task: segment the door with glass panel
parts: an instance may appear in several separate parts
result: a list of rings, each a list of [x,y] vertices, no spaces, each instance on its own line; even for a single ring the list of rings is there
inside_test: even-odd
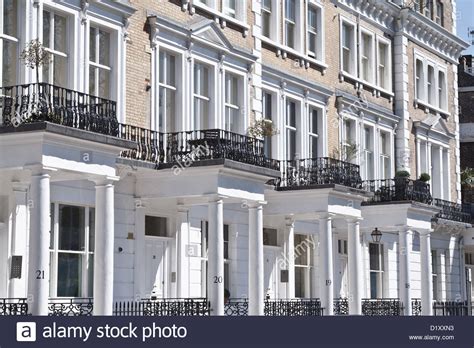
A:
[[[278,298],[278,285],[277,274],[278,270],[277,257],[281,252],[280,248],[276,247],[264,246],[264,289],[266,298],[273,299]]]
[[[297,131],[296,108],[296,102],[291,100],[287,99],[286,104],[286,120],[285,124],[286,140],[286,148],[285,159],[292,161],[296,159],[297,155]]]
[[[158,122],[159,126],[158,128],[160,132],[173,132],[177,131],[176,125],[177,121],[176,108],[177,81],[176,76],[176,68],[177,58],[173,55],[165,51],[161,50],[159,56],[159,105],[158,110],[159,118]]]
[[[12,86],[17,84],[18,54],[19,47],[18,46],[18,38],[19,34],[18,27],[19,22],[18,18],[19,12],[19,1],[15,0],[4,0],[0,2],[0,14],[3,19],[0,23],[0,52],[3,52],[0,56],[1,74],[1,80],[2,86]],[[3,98],[1,98],[2,105],[0,107],[3,107]]]
[[[211,72],[209,67],[203,64],[195,63],[194,66],[194,120],[194,130],[205,130],[210,128],[210,120],[211,100],[210,85]]]
[[[370,298],[374,299],[383,298],[384,294],[384,285],[383,281],[384,269],[384,262],[383,257],[384,249],[383,244],[373,243],[369,243],[370,267]]]
[[[89,33],[89,93],[92,95],[107,99],[110,99],[111,93],[112,63],[110,46],[111,44],[111,34],[102,28],[93,26],[91,25]]]
[[[56,86],[67,87],[69,79],[68,76],[69,71],[68,70],[69,49],[68,44],[68,18],[62,14],[54,12],[46,8],[43,12],[43,21],[42,42],[45,48],[50,54],[50,61],[43,65],[42,76],[42,81]]]
[[[225,80],[225,123],[224,121],[225,130],[235,133],[242,133],[243,129],[243,116],[241,112],[239,100],[239,81],[238,77],[232,74],[226,73]]]

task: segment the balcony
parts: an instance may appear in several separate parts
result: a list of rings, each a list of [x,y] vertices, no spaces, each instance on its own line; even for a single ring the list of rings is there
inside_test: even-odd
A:
[[[137,301],[132,301],[116,302],[114,305],[113,314],[116,316],[210,316],[210,304],[208,300],[204,298],[181,298],[179,299],[159,299],[155,300],[145,299]]]
[[[279,161],[269,159],[264,154],[264,144],[262,140],[224,130],[214,129],[165,133],[161,133],[145,129],[123,125],[120,132],[123,139],[135,141],[139,144],[135,150],[123,152],[121,156],[125,158],[140,160],[153,163],[156,168],[170,168],[176,165],[187,167],[191,166],[219,164],[224,160],[231,160],[237,162],[275,170],[279,170]]]
[[[277,190],[283,190],[304,189],[322,187],[335,184],[358,189],[362,188],[359,166],[354,164],[327,157],[296,160],[289,160],[281,162],[282,177],[274,181]]]
[[[51,298],[48,305],[49,315],[52,316],[93,316],[93,298]]]
[[[469,306],[469,303],[466,301],[433,301],[433,316],[470,316],[474,315],[474,305]],[[420,299],[412,299],[412,316],[418,316],[422,315],[422,307]]]
[[[267,299],[269,300],[265,300],[264,309],[264,315],[267,316],[322,316],[324,310],[321,306],[321,303],[319,299],[279,299],[271,300]]]
[[[45,83],[28,84],[5,87],[0,87],[0,127],[17,128],[22,125],[41,122],[48,122],[68,127],[106,135],[119,136],[119,124],[116,117],[116,103],[109,100]]]
[[[403,311],[403,306],[401,301],[398,299],[387,298],[389,299],[362,299],[362,314],[368,316],[398,316],[402,315]]]
[[[434,218],[440,219],[444,219],[458,222],[469,223],[469,224],[474,222],[473,215],[471,215],[471,208],[470,204],[460,204],[440,199],[435,198],[433,201],[433,205],[442,209]]]
[[[374,193],[373,198],[366,202],[368,204],[398,202],[416,202],[428,204],[431,204],[432,200],[430,189],[430,185],[418,180],[413,180],[406,178],[396,178],[394,179],[370,180],[364,181],[362,185],[364,190]]]

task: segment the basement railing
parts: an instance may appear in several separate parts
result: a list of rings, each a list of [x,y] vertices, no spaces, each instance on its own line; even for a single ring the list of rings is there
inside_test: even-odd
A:
[[[155,300],[145,299],[137,301],[120,301],[114,303],[113,314],[116,316],[210,316],[210,304],[208,300],[204,298],[177,298],[175,299],[159,299]]]
[[[249,304],[247,298],[231,298],[225,303],[224,308],[224,314],[227,316],[247,316],[248,314],[248,308]]]
[[[324,309],[321,307],[321,303],[319,299],[273,299],[275,300],[266,299],[264,305],[264,315],[267,316],[323,316]]]
[[[93,298],[50,298],[48,306],[49,314],[51,316],[93,316]]]
[[[398,299],[388,299],[362,299],[362,314],[368,316],[398,316],[402,315],[403,311],[403,307],[402,302]]]
[[[0,298],[0,316],[17,316],[28,315],[28,304],[26,298]]]

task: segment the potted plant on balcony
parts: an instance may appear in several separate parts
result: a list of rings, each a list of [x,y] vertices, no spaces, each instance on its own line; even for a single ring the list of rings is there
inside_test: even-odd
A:
[[[461,173],[462,199],[464,203],[474,203],[474,168],[472,168],[466,167]]]
[[[25,66],[35,70],[36,82],[32,97],[34,101],[30,101],[31,109],[29,108],[27,116],[33,118],[40,116],[38,115],[48,113],[47,103],[45,93],[40,87],[39,70],[45,65],[49,64],[51,57],[50,52],[46,50],[46,49],[38,39],[34,39],[27,43],[20,55],[20,58]],[[38,97],[36,101],[35,95]]]
[[[395,184],[395,200],[404,201],[402,200],[407,200],[409,199],[408,194],[408,190],[410,173],[408,171],[404,170],[400,170],[396,172],[394,180]]]
[[[256,138],[259,138],[270,137],[279,133],[279,131],[274,125],[272,121],[268,119],[261,119],[254,121],[254,122],[249,128],[248,126],[247,132],[248,136]]]
[[[429,174],[427,173],[421,173],[419,177],[414,183],[414,192],[417,197],[417,201],[420,201],[425,203],[429,203],[431,202],[431,198],[430,191],[428,183],[429,182],[431,178]]]

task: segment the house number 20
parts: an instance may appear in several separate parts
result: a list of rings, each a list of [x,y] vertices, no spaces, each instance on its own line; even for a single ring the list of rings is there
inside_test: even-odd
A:
[[[215,276],[214,279],[214,283],[218,284],[222,283],[223,277],[221,276]]]

